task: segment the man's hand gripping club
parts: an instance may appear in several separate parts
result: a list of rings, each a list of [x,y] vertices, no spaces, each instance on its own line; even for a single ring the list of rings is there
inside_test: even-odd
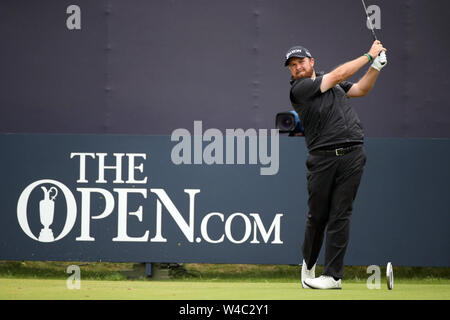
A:
[[[388,49],[383,48],[383,47],[380,41],[376,40],[373,44],[368,54],[372,57],[373,61],[371,67],[378,71],[382,71],[380,70],[385,67],[387,63],[386,50]]]

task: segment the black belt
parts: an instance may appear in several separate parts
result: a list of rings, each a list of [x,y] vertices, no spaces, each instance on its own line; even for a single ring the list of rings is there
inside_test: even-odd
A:
[[[353,145],[340,147],[338,146],[331,148],[327,147],[310,151],[310,154],[315,155],[321,155],[338,156],[342,156],[353,151],[354,150],[361,147],[363,145],[361,144],[355,144]]]

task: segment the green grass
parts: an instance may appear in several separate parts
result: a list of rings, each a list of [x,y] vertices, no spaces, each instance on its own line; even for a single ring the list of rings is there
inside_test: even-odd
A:
[[[145,277],[144,264],[99,262],[89,262],[29,261],[0,261],[0,278],[16,278],[57,279],[65,279],[69,276],[66,272],[68,265],[76,265],[80,266],[83,279],[96,280],[152,280]],[[203,264],[189,263],[183,265],[184,269],[171,269],[172,279],[182,281],[242,281],[263,282],[267,280],[274,282],[284,282],[297,281],[300,276],[300,267],[289,265],[260,265],[238,264]],[[450,268],[436,267],[398,267],[394,265],[394,273],[395,279],[450,279]],[[367,267],[363,266],[345,266],[344,271],[344,280],[366,280],[369,275],[366,271]],[[315,274],[320,274],[324,266],[317,266]],[[385,275],[385,267],[381,266],[381,275]]]
[[[131,270],[133,266],[133,263],[102,263],[70,262],[48,261],[0,261],[0,278],[22,278],[27,279],[31,278],[42,279],[65,279],[70,275],[66,272],[69,265],[79,265],[83,279],[100,280],[126,280],[127,276],[124,274],[127,270]]]
[[[66,280],[14,279],[0,279],[0,299],[58,299],[62,300],[69,299],[81,299],[85,300],[96,299],[106,300],[111,299],[123,299],[204,300],[287,300],[334,299],[345,300],[349,299],[370,300],[403,300],[407,299],[422,300],[450,299],[450,280],[425,280],[421,281],[397,280],[393,290],[388,290],[383,282],[380,289],[369,290],[364,282],[347,281],[343,283],[343,290],[319,290],[303,289],[298,282],[235,282],[189,281],[118,281],[96,280],[82,280],[80,289],[67,290]]]
[[[157,280],[145,277],[143,264],[123,263],[88,263],[78,262],[0,261],[0,299],[12,300],[17,299],[84,299],[152,299],[177,300],[181,299],[196,300],[236,299],[255,300],[290,300],[327,299],[398,300],[411,299],[418,300],[439,299],[450,300],[450,268],[394,267],[394,290],[387,290],[385,279],[385,268],[381,267],[381,288],[369,290],[366,285],[367,278],[366,267],[348,266],[344,268],[343,290],[321,291],[300,288],[300,266],[272,265],[207,264],[184,264],[182,269],[171,269],[171,278],[164,280]],[[69,276],[66,272],[68,266],[73,264],[80,266],[81,274],[81,289],[68,290],[65,282]],[[323,267],[318,265],[315,274],[321,274]]]
[[[287,282],[300,280],[300,266],[282,265],[244,265],[240,264],[236,265],[230,264],[186,264],[185,267],[187,273],[178,275],[178,279],[195,279],[212,281],[231,281],[235,280],[242,281],[267,281],[265,280]],[[450,268],[440,267],[398,267],[394,266],[394,275],[395,279],[407,279],[411,280],[434,279],[445,279],[450,280]],[[366,282],[369,275],[366,266],[346,266],[344,270],[343,280],[347,280],[362,281]],[[316,266],[316,274],[319,275],[323,272],[323,266]],[[382,278],[386,273],[386,267],[380,266]]]

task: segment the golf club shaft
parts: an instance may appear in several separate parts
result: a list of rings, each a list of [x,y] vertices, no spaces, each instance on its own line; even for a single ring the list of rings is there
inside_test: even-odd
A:
[[[374,41],[376,41],[378,40],[375,32],[374,27],[372,23],[368,14],[366,5],[364,1],[365,0],[361,0],[364,8],[364,10],[366,14],[367,20],[372,33],[372,35],[374,39]],[[384,65],[384,63],[381,64]]]
[[[364,10],[366,14],[367,20],[371,30],[374,40],[374,41],[378,40],[374,30],[374,28],[371,21],[367,11],[367,8],[365,3],[364,0],[362,0],[362,5],[363,3]]]

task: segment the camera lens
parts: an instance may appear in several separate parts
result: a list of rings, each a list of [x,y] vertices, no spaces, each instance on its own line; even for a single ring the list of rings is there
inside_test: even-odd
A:
[[[280,113],[282,114],[278,114],[276,123],[277,127],[280,131],[290,131],[294,130],[295,126],[295,119],[293,115],[289,113]]]
[[[288,112],[281,112],[276,115],[275,124],[280,133],[289,133],[289,135],[304,136],[304,129],[301,124],[298,113],[294,111],[290,111]]]
[[[291,118],[284,118],[282,124],[283,128],[287,128],[287,130],[292,127],[293,122]]]

